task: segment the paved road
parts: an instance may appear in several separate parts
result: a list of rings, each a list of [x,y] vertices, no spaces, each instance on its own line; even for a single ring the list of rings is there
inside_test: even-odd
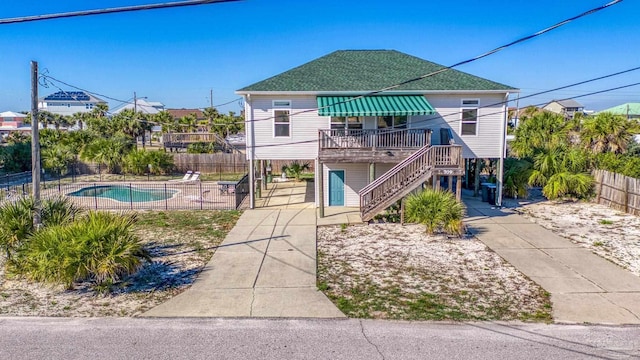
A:
[[[0,359],[267,359],[559,359],[640,359],[640,327],[619,327],[506,323],[478,323],[462,324],[343,320],[221,319],[153,319],[110,318],[90,319],[26,318],[0,318]]]

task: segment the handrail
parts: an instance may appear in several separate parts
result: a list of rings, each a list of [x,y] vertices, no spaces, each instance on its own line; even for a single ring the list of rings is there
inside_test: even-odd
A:
[[[424,146],[413,154],[399,163],[380,177],[369,184],[359,191],[361,216],[364,221],[375,211],[388,204],[390,200],[404,196],[415,187],[416,182],[421,181],[427,176],[431,175],[434,168],[449,168],[454,167],[459,168],[462,163],[462,147],[459,145],[442,145],[440,146]]]
[[[419,148],[430,144],[431,133],[431,129],[327,129],[319,129],[319,146],[320,150],[325,149],[371,148]]]
[[[430,152],[431,146],[425,146],[402,161],[397,164],[392,168],[386,172],[381,176],[370,183],[359,191],[359,195],[361,195],[372,190],[380,184],[388,180],[400,170],[406,167],[407,164],[412,163],[416,159],[421,157],[425,154]]]

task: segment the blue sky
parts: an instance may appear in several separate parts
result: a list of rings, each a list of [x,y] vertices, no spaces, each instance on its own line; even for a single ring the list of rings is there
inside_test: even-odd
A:
[[[393,49],[444,65],[450,65],[472,57],[592,8],[605,4],[610,0],[468,1],[353,1],[247,0],[237,2],[168,9],[0,25],[0,111],[22,111],[30,108],[30,60],[37,60],[41,71],[73,85],[118,99],[129,100],[135,91],[139,97],[162,102],[169,108],[202,108],[208,106],[211,88],[215,105],[238,99],[233,91],[337,50],[352,49]],[[520,96],[639,66],[640,60],[640,1],[626,0],[621,3],[567,25],[559,29],[457,69],[522,89]],[[0,18],[4,18],[170,1],[166,0],[114,0],[110,1],[1,1]],[[521,105],[574,96],[640,81],[640,70],[623,76],[521,101]],[[615,92],[576,99],[590,109],[598,110],[625,102],[640,102],[640,85]],[[237,102],[218,108],[224,112],[241,110]],[[58,91],[55,87],[41,87],[38,92],[42,96]],[[119,103],[108,101],[112,109]]]

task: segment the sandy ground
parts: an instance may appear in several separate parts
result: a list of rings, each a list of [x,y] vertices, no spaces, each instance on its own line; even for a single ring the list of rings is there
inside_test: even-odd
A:
[[[350,315],[361,317],[403,319],[419,318],[428,319],[498,319],[503,320],[524,319],[549,310],[543,290],[475,238],[448,238],[444,236],[428,236],[423,226],[390,224],[360,225],[346,227],[330,226],[318,228],[319,281],[326,284],[329,289],[325,291],[335,302],[346,301],[361,304]],[[452,309],[449,313],[435,312],[420,315],[410,311],[417,300],[426,296]],[[368,292],[371,299],[358,299],[359,292]]]
[[[531,203],[514,209],[524,216],[559,235],[569,239],[573,242],[589,249],[593,252],[627,269],[636,275],[640,276],[640,217],[628,214],[591,202],[557,202],[543,201]]]
[[[142,269],[116,286],[109,295],[100,295],[86,283],[75,284],[73,289],[67,290],[62,287],[45,285],[31,282],[5,274],[5,266],[0,255],[0,316],[38,316],[93,317],[116,316],[136,316],[189,288],[224,237],[224,232],[217,236],[210,235],[222,230],[215,224],[211,224],[208,229],[194,229],[190,231],[179,231],[158,225],[151,231],[142,232],[138,229],[137,234],[154,260],[144,265]]]
[[[364,284],[380,293],[406,302],[415,301],[417,295],[425,292],[437,294],[443,302],[472,316],[485,317],[489,308],[490,317],[505,319],[519,319],[525,313],[531,314],[544,308],[545,299],[539,286],[529,280],[475,238],[455,239],[427,236],[422,227],[416,225],[377,224],[369,225],[318,227],[319,268],[325,275],[319,279],[335,297],[354,298],[357,294],[350,290]],[[164,228],[155,234],[147,234],[147,246],[154,256],[154,261],[108,296],[98,295],[87,286],[79,285],[72,290],[45,286],[5,276],[4,267],[0,263],[0,316],[136,316],[187,289],[213,253],[217,241]],[[640,276],[640,218],[591,203],[581,202],[551,202],[545,201],[522,206],[515,209],[533,221],[585,247]],[[371,311],[360,315],[365,317],[384,318],[402,318],[407,314],[393,304],[387,307],[375,303]]]

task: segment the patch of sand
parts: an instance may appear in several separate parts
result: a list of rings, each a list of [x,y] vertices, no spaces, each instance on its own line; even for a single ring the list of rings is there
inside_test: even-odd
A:
[[[371,310],[352,315],[365,317],[410,319],[414,316],[404,306],[410,307],[417,294],[435,295],[443,303],[449,307],[465,314],[464,319],[493,319],[508,320],[525,318],[529,315],[545,311],[546,298],[543,290],[475,238],[450,239],[445,236],[428,236],[421,225],[389,224],[360,225],[344,227],[330,226],[318,228],[319,281],[327,284],[329,296],[335,300],[340,298],[358,302],[356,291],[365,283],[376,299],[362,301],[372,301]],[[446,315],[445,318],[455,318],[456,315]]]
[[[559,235],[564,237],[621,266],[640,277],[640,217],[624,213],[593,202],[562,202],[540,201],[542,202],[531,203],[514,209],[522,215]]]

